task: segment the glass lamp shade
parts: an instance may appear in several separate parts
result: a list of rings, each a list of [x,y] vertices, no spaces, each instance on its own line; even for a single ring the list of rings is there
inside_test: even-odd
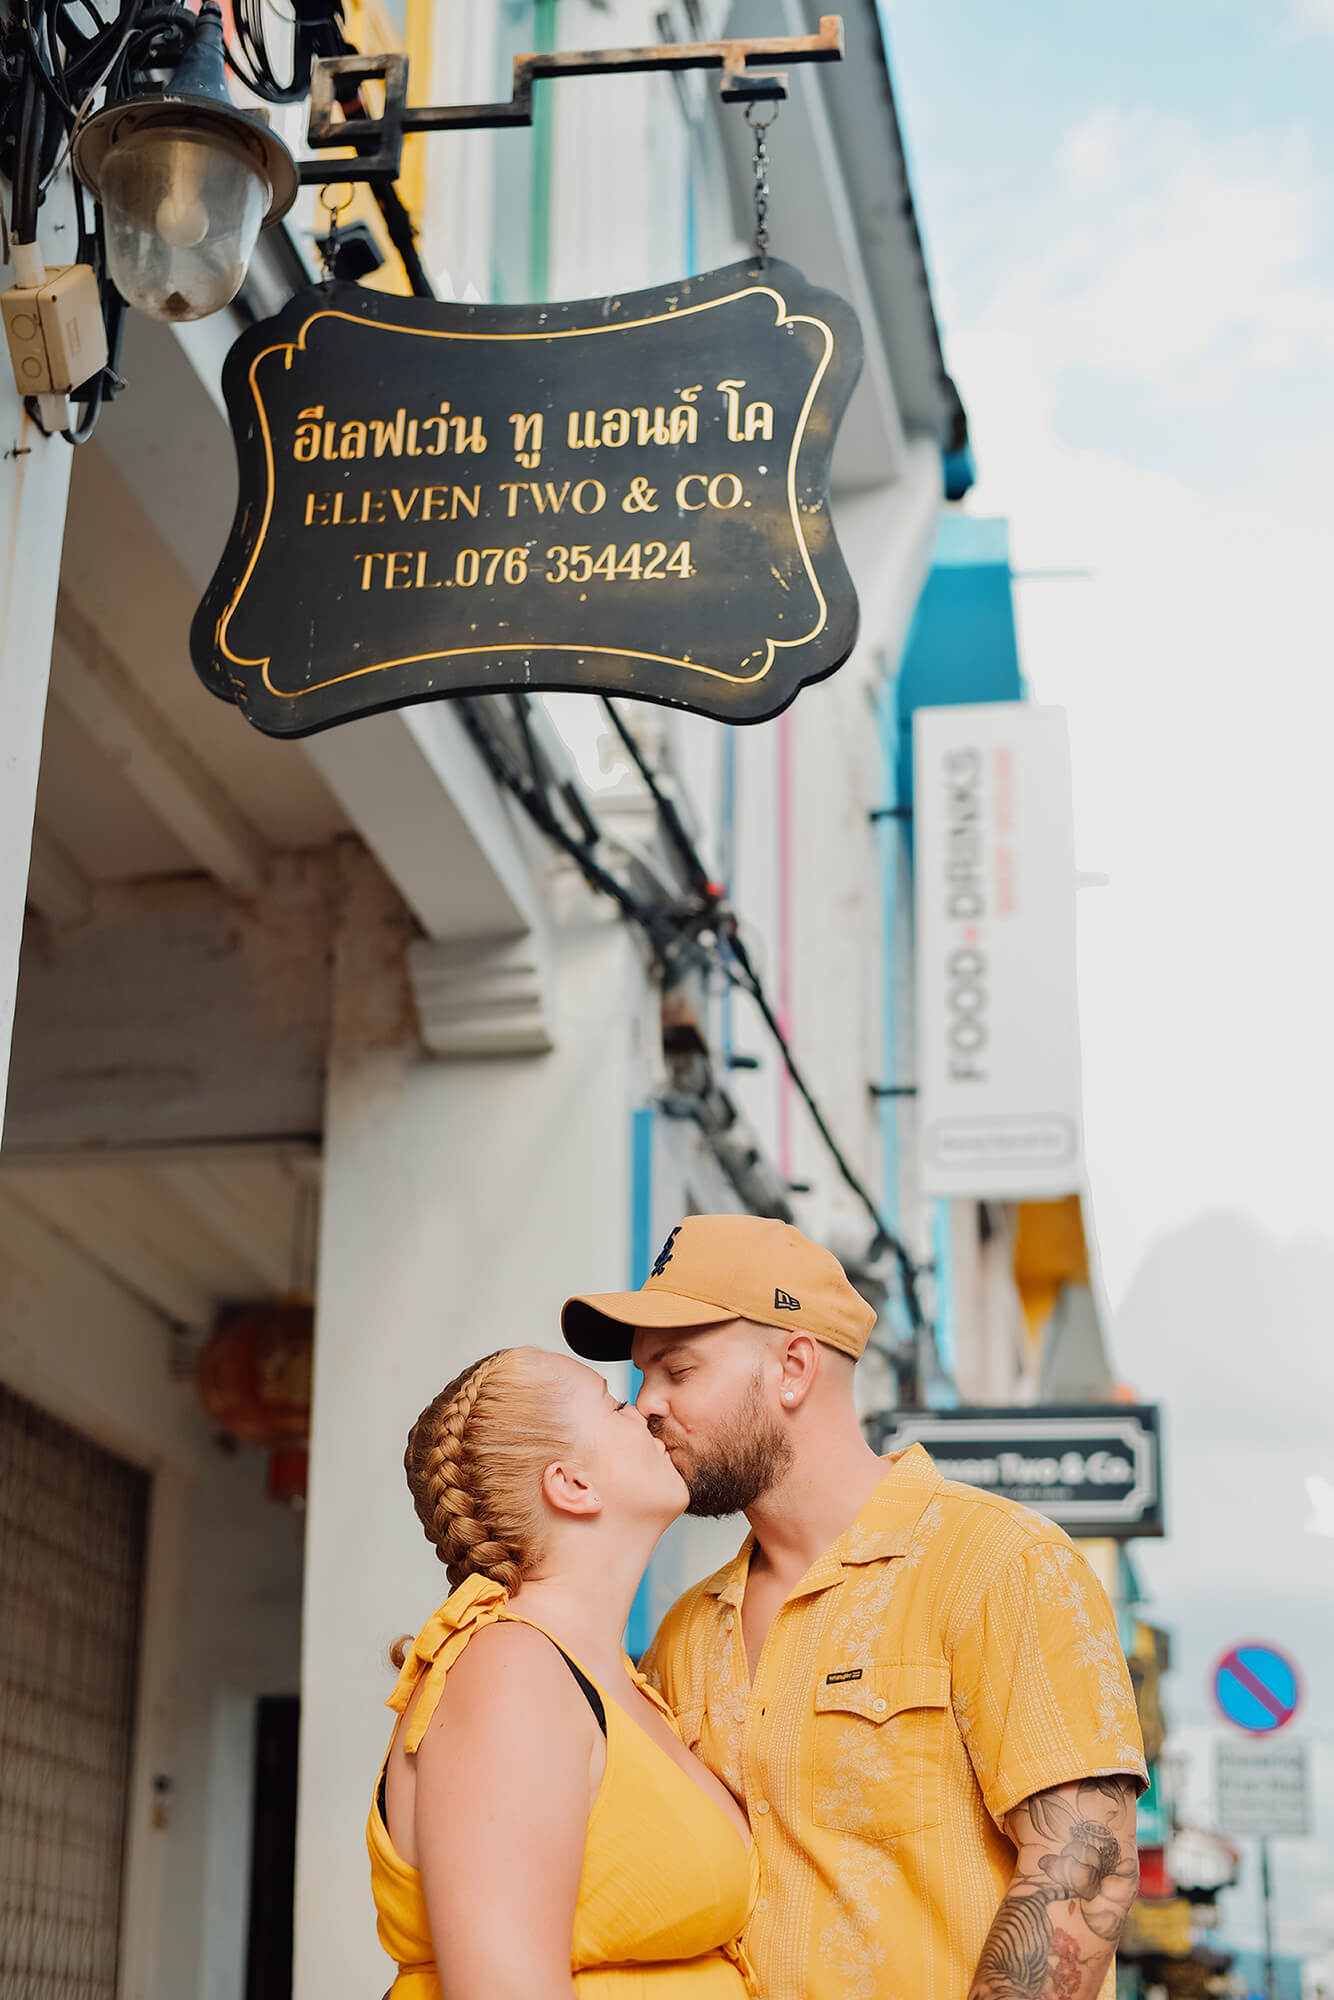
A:
[[[219,124],[197,117],[188,125],[178,121],[151,122],[118,136],[101,163],[98,192],[104,215],[108,273],[128,304],[164,321],[187,321],[210,315],[228,304],[240,289],[273,193],[255,152]]]

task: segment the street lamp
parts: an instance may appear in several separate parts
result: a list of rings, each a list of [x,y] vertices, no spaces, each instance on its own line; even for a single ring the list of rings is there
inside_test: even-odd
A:
[[[292,204],[299,186],[296,165],[287,149],[270,130],[265,116],[232,105],[225,78],[222,16],[216,0],[203,0],[194,39],[162,93],[145,93],[111,104],[87,121],[73,139],[74,170],[103,208],[108,273],[128,304],[162,321],[199,319],[226,306],[240,289],[261,228],[279,219]]]

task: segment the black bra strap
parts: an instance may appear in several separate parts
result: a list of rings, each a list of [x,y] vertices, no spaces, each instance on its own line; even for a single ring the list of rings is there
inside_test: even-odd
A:
[[[607,1733],[606,1713],[603,1701],[597,1689],[570,1657],[558,1645],[557,1650],[569,1669],[588,1702],[593,1712],[604,1738]]]
[[[599,1691],[570,1657],[557,1645],[556,1650],[564,1661],[588,1702],[603,1735],[608,1734],[605,1707]],[[387,1765],[381,1771],[377,1792],[377,1803],[382,1823],[387,1827]]]

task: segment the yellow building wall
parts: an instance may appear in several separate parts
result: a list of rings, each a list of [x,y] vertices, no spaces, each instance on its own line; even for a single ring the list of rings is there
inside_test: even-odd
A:
[[[408,101],[415,104],[429,101],[433,46],[432,27],[434,0],[406,0],[405,29],[399,26],[383,0],[345,0],[344,26],[348,41],[361,54],[406,52],[409,59]],[[369,287],[391,294],[408,295],[411,290],[373,194],[367,185],[338,184],[331,176],[322,222],[324,230],[329,226],[331,210],[336,206],[340,223],[361,222],[368,226],[386,259],[382,267],[364,281]],[[419,234],[422,226],[427,192],[428,135],[406,138],[397,188]],[[379,86],[366,86],[373,113],[379,111]]]
[[[1037,1345],[1064,1284],[1089,1284],[1089,1262],[1079,1195],[1055,1201],[1029,1201],[1018,1203],[1013,1272],[1024,1310],[1030,1344]]]

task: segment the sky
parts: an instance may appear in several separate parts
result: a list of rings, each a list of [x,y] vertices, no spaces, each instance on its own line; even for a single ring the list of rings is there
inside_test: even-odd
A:
[[[968,510],[1010,518],[1023,660],[1034,698],[1064,705],[1071,719],[1079,867],[1109,880],[1080,894],[1080,971],[1089,1175],[1120,1370],[1168,1420],[1169,1539],[1136,1549],[1152,1617],[1173,1630],[1178,1664],[1167,1690],[1191,1817],[1211,1816],[1209,1666],[1231,1641],[1269,1636],[1294,1652],[1307,1680],[1301,1730],[1318,1764],[1317,1840],[1275,1845],[1281,1948],[1306,1953],[1334,1943],[1334,1535],[1313,1533],[1312,1477],[1334,1483],[1334,839],[1334,677],[1331,673],[1329,466],[1334,439],[1334,0],[1033,0],[1018,10],[987,0],[887,0],[892,68],[947,358],[968,412],[980,476]],[[1250,1944],[1258,1931],[1253,1854],[1225,1910],[1229,1938]]]

